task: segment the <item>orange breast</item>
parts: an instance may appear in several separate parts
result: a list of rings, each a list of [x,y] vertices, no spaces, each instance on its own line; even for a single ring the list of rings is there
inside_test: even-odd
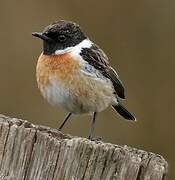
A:
[[[38,85],[40,87],[47,85],[49,82],[49,77],[51,76],[60,81],[59,82],[59,83],[63,83],[67,80],[75,73],[79,70],[79,62],[72,57],[70,53],[68,53],[61,55],[44,55],[42,52],[38,60],[36,71],[36,73]]]

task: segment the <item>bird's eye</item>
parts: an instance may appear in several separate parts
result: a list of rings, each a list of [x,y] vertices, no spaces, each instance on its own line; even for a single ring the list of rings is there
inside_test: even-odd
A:
[[[60,42],[64,42],[66,40],[66,36],[64,35],[60,35],[59,34],[58,39]]]

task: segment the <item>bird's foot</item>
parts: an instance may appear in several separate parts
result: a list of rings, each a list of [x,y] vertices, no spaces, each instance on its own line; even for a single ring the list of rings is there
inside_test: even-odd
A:
[[[62,132],[62,129],[60,128],[55,128],[59,131]]]
[[[99,142],[97,141],[102,141],[102,137],[97,136],[99,137],[90,137],[89,135],[88,139],[92,141]]]

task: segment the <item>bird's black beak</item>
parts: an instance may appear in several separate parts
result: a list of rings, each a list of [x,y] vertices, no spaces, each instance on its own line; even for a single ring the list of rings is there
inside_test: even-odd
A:
[[[48,42],[53,42],[53,40],[52,39],[48,37],[44,34],[40,32],[33,32],[32,35],[41,39]]]

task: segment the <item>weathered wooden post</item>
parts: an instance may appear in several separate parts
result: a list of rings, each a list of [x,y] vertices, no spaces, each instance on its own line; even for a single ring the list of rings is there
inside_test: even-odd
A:
[[[10,118],[0,114],[0,180],[162,180],[166,178],[167,172],[167,163],[162,156],[141,150],[140,150],[126,146],[120,146],[107,143],[90,141],[84,138],[76,137],[72,137],[69,135],[65,135],[57,131],[57,130],[42,126],[34,125],[26,121],[14,118]]]

